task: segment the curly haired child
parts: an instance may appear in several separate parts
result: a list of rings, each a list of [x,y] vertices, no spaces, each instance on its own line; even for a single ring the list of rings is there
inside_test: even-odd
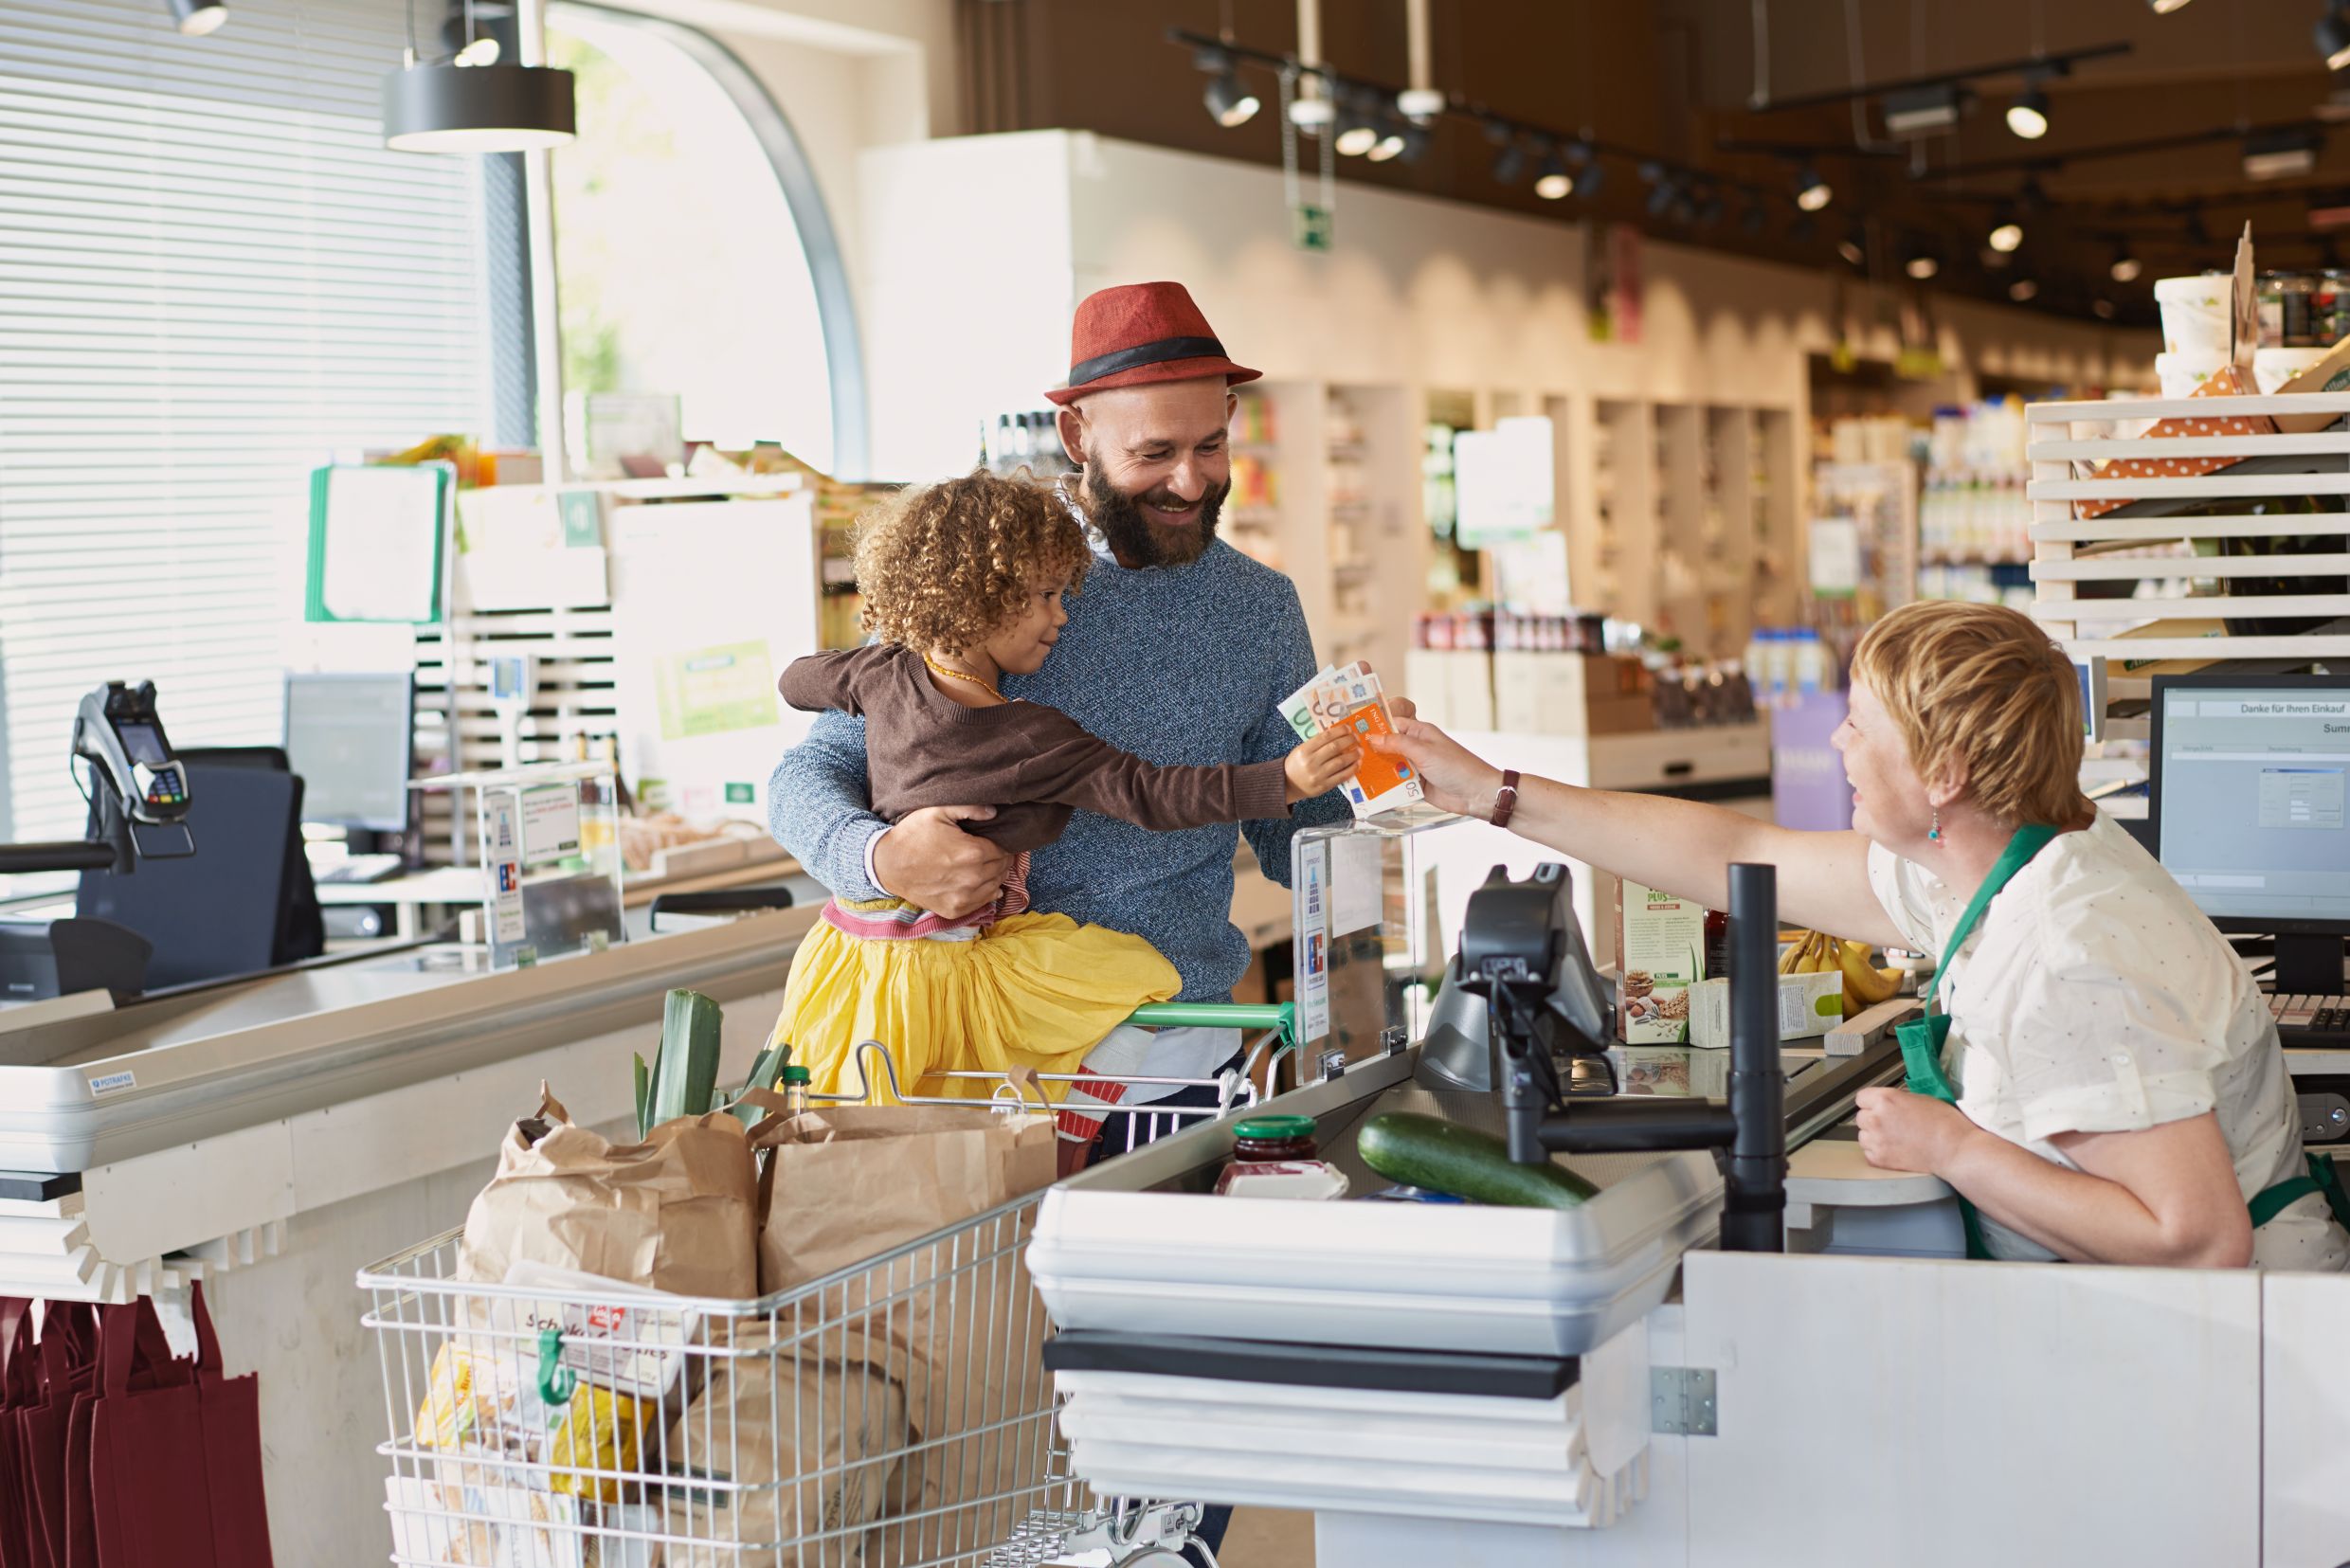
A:
[[[966,824],[1016,858],[993,907],[951,921],[900,900],[831,901],[795,956],[771,1043],[787,1042],[820,1092],[856,1082],[853,1048],[866,1038],[889,1044],[908,1090],[929,1074],[955,1070],[1069,1072],[1137,1006],[1174,998],[1182,984],[1176,969],[1143,938],[1028,909],[1024,884],[1029,853],[1059,838],[1076,809],[1097,811],[1158,832],[1285,815],[1292,804],[1326,793],[1353,770],[1359,753],[1350,730],[1329,730],[1279,759],[1249,765],[1156,766],[1093,735],[1058,709],[1003,696],[1000,676],[1036,673],[1049,656],[1092,557],[1080,527],[1056,494],[1026,478],[981,473],[902,493],[867,514],[857,531],[855,569],[872,645],[797,659],[780,680],[783,697],[798,710],[836,709],[863,717],[873,810],[892,822],[928,805],[993,804],[993,818]]]

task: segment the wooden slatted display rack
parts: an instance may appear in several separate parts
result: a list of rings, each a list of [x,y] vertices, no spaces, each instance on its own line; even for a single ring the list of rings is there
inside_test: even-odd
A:
[[[2350,592],[2339,591],[2350,571],[2350,431],[2341,427],[2350,409],[2350,392],[2047,403],[2030,406],[2034,614],[2071,654],[2108,658],[2107,706],[2145,701],[2151,681],[2123,667],[2169,660],[2350,660]],[[2301,635],[2143,636],[2151,622],[2224,617],[2231,610],[2239,618],[2322,618],[2333,623]],[[2116,429],[2143,430],[2155,420],[2268,416],[2298,428],[2235,435],[2123,436]],[[2197,540],[2312,538],[2330,537],[2340,548],[2309,553],[2197,554]],[[2215,459],[2233,460],[2212,474],[2098,477],[2095,465],[2112,460]],[[2332,496],[2343,510],[2278,515],[2254,513],[2249,503]],[[2226,585],[2241,579],[2306,580],[2306,591],[2229,597]],[[2143,738],[2143,720],[2117,719],[2107,725],[2115,738]],[[2181,517],[2181,511],[2214,502],[2248,502],[2247,509]],[[2128,503],[2093,518],[2079,515],[2079,502],[2116,500]],[[2132,598],[2083,593],[2092,584],[2131,584]]]

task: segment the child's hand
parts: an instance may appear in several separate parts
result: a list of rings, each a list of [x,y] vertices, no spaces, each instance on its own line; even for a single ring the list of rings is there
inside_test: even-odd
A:
[[[1345,726],[1326,730],[1292,750],[1285,760],[1286,802],[1292,805],[1332,790],[1356,770],[1361,747],[1352,729]]]

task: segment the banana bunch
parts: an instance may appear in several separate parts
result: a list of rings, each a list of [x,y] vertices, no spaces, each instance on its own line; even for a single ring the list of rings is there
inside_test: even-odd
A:
[[[1879,969],[1871,964],[1871,949],[1867,943],[1837,939],[1817,931],[1799,931],[1780,961],[1780,974],[1842,972],[1845,1014],[1850,1017],[1896,996],[1904,977],[1901,969]]]

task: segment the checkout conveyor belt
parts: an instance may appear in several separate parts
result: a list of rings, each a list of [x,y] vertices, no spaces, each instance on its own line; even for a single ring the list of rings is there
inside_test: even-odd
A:
[[[451,946],[403,948],[268,973],[25,1028],[9,1028],[10,1012],[0,1009],[0,1176],[69,1174],[458,1074],[494,1063],[640,1026],[657,1029],[665,992],[680,985],[723,1001],[783,988],[795,946],[815,916],[811,909],[791,909],[655,937],[499,973],[449,963],[463,951]]]

